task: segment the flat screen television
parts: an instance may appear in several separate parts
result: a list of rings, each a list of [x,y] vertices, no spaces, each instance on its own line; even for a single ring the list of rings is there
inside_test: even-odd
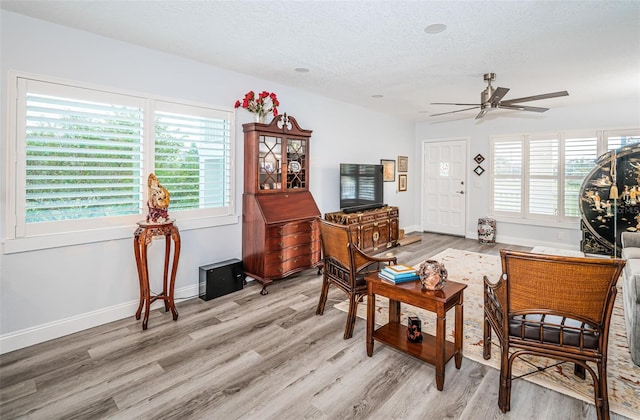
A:
[[[358,164],[340,163],[340,206],[343,212],[348,213],[377,208],[385,206],[383,199],[383,166],[378,164]]]

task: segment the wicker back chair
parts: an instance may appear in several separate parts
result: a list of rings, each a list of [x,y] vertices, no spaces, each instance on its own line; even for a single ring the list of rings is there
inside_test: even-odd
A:
[[[352,338],[356,317],[357,305],[367,294],[367,285],[364,278],[367,274],[379,271],[386,264],[394,264],[398,261],[393,257],[377,258],[366,254],[360,250],[354,242],[354,236],[347,225],[341,225],[319,220],[324,264],[322,288],[316,314],[323,315],[328,293],[329,285],[333,284],[349,296],[349,308],[344,335],[344,339]]]
[[[484,340],[483,357],[488,360],[491,356],[491,329],[495,331],[501,347],[501,362],[498,404],[502,412],[509,412],[510,404],[512,364],[518,356],[533,354],[576,364],[574,373],[584,379],[586,369],[594,381],[594,396],[598,419],[609,419],[607,383],[607,350],[610,319],[617,291],[616,284],[625,264],[625,260],[554,256],[512,251],[502,249],[501,254],[503,275],[494,285],[484,276]],[[595,370],[586,363],[595,363]]]

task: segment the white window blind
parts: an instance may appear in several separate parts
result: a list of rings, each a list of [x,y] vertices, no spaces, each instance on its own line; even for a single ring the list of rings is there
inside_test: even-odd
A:
[[[623,146],[640,142],[640,129],[627,130],[580,132],[566,132],[497,137],[491,138],[492,161],[492,211],[494,215],[514,218],[548,220],[556,222],[577,221],[580,216],[579,203],[579,193],[584,179],[594,167],[596,159],[608,150],[617,149]]]
[[[529,151],[528,168],[529,187],[528,190],[528,217],[533,218],[545,218],[548,216],[556,217],[558,213],[558,184],[559,178],[558,173],[559,155],[558,144],[559,142],[556,136],[546,137],[548,136],[531,138],[528,144]]]
[[[141,145],[143,126],[142,108],[118,104],[94,102],[26,92],[26,114],[25,151],[26,155],[25,222],[31,223],[135,214],[140,214]]]
[[[604,133],[605,141],[607,145],[607,150],[612,150],[632,144],[640,143],[640,129],[632,129],[630,130],[625,130],[605,131]]]
[[[514,215],[520,215],[522,211],[522,203],[523,185],[522,180],[523,170],[523,143],[518,139],[501,139],[494,141],[492,149],[493,177],[493,209],[496,214],[500,213]]]
[[[65,235],[76,243],[79,232],[122,228],[144,219],[147,211],[147,175],[154,172],[163,186],[171,192],[170,216],[180,221],[193,220],[192,226],[216,225],[212,218],[222,217],[227,223],[234,217],[233,142],[232,111],[185,103],[162,101],[152,98],[50,80],[15,75],[15,109],[10,110],[15,132],[14,142],[9,144],[9,159],[16,164],[8,166],[9,188],[7,198],[7,239],[26,239],[44,235]],[[65,244],[63,240],[47,242]]]
[[[227,207],[231,200],[231,166],[230,121],[219,118],[157,111],[155,115],[155,173],[162,183],[171,193],[171,208],[178,210]]]
[[[597,146],[598,144],[598,139],[596,135],[590,136],[587,135],[583,136],[575,136],[567,137],[564,141],[564,214],[568,217],[580,218],[579,201],[579,192],[584,179],[594,167],[594,163],[598,156]]]

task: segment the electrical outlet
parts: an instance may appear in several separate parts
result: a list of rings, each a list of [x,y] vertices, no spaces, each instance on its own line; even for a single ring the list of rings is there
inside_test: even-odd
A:
[[[560,240],[564,240],[565,238],[565,236],[564,231],[558,231],[557,234],[557,239]]]

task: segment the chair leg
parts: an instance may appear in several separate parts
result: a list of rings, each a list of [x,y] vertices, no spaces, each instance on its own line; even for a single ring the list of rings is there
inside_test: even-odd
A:
[[[491,357],[491,346],[492,332],[490,324],[485,314],[484,321],[484,325],[483,348],[483,358],[488,361]]]
[[[509,356],[508,348],[503,346],[501,350],[500,386],[499,388],[498,403],[499,407],[503,413],[510,411],[510,405],[511,383],[512,360]]]
[[[597,367],[598,373],[598,378],[594,385],[595,401],[597,413],[597,420],[609,420],[610,416],[608,400],[607,380],[606,365],[606,359],[604,362],[600,362]]]
[[[316,315],[323,315],[328,295],[329,283],[326,277],[326,275],[323,279],[321,292],[319,301],[316,312]]]
[[[355,325],[357,311],[357,307],[359,299],[357,295],[352,294],[349,298],[349,307],[347,319],[343,338],[348,339],[352,337]]]

